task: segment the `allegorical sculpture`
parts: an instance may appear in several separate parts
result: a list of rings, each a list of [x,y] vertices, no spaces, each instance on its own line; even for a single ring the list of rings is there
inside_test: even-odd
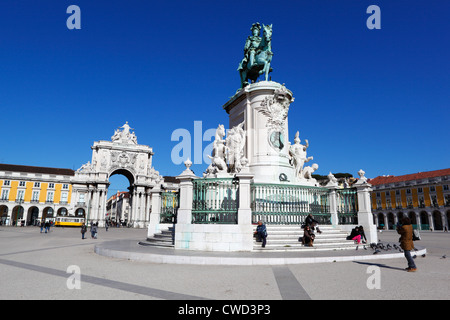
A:
[[[135,130],[129,127],[127,120],[126,123],[121,127],[115,130],[114,134],[111,138],[112,141],[115,142],[133,144],[137,144],[137,138],[134,132],[130,132],[130,130]],[[122,131],[118,130],[120,129],[124,129]]]
[[[210,166],[208,167],[207,171],[208,173],[227,172],[226,155],[225,142],[224,138],[225,136],[225,132],[224,125],[219,125],[216,130],[215,137],[213,144],[212,156],[208,156],[212,162]]]
[[[243,128],[244,122],[241,123],[228,131],[227,139],[224,139],[225,135],[225,130],[223,125],[219,125],[216,131],[215,138],[213,145],[212,155],[207,157],[211,158],[211,163],[206,170],[204,176],[207,177],[211,175],[232,173],[231,174],[240,172],[244,166],[248,165],[248,161],[244,155],[244,149],[246,134]]]
[[[226,140],[227,158],[229,165],[229,172],[233,172],[236,173],[241,171],[243,167],[247,164],[247,160],[244,156],[244,149],[246,134],[243,128],[244,122],[235,127],[231,129],[228,133]]]
[[[238,69],[240,73],[241,83],[241,88],[242,88],[249,84],[249,80],[255,82],[260,75],[265,74],[265,80],[268,81],[268,75],[272,70],[270,66],[273,54],[271,50],[272,25],[263,25],[263,37],[260,36],[261,26],[259,22],[252,24],[251,30],[253,35],[247,38],[244,49],[244,57],[240,63]]]
[[[291,164],[294,166],[295,170],[295,177],[300,178],[304,177],[303,171],[303,167],[305,163],[311,161],[309,160],[313,160],[313,157],[307,157],[307,153],[306,151],[309,145],[308,140],[305,139],[305,145],[300,144],[301,141],[299,137],[299,133],[297,130],[297,132],[294,139],[294,144],[290,146],[289,153],[291,157]]]

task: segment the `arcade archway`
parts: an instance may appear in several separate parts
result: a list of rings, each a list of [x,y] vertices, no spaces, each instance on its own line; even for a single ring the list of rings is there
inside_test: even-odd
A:
[[[5,205],[0,205],[0,225],[5,225],[8,217],[8,207]]]
[[[33,206],[28,209],[27,218],[27,225],[37,225],[38,221],[39,214],[39,210],[38,207],[34,206]]]

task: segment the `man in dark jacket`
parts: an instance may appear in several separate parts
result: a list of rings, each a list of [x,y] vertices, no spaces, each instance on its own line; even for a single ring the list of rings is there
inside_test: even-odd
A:
[[[87,227],[84,222],[81,227],[82,240],[83,239],[85,239],[85,234],[87,231]]]
[[[256,230],[255,233],[258,242],[261,241],[262,241],[262,247],[264,248],[266,244],[267,232],[266,226],[261,222],[263,221],[258,221],[258,225]]]

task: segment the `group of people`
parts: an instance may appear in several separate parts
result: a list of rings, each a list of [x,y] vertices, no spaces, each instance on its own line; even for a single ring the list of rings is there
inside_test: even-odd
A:
[[[299,240],[305,246],[309,247],[313,247],[313,245],[315,238],[315,232],[317,229],[317,233],[321,234],[322,233],[318,227],[318,221],[313,218],[312,214],[310,214],[306,217],[305,222],[302,226],[304,230],[304,232],[303,237],[300,237]]]
[[[91,237],[93,239],[97,239],[98,231],[98,222],[96,223],[92,223],[90,227]],[[84,222],[81,227],[81,229],[82,239],[86,239],[85,236],[86,231],[87,233],[87,227]]]
[[[43,233],[45,229],[45,233],[51,232],[50,231],[50,227],[51,227],[53,223],[52,221],[48,221],[44,222],[42,221],[40,225],[40,233]]]
[[[401,249],[403,249],[405,257],[408,263],[408,266],[405,270],[409,272],[415,272],[417,269],[414,260],[411,256],[411,250],[414,250],[414,231],[410,219],[405,216],[397,227],[397,231],[400,236],[399,240]],[[303,237],[298,238],[304,246],[313,247],[315,236],[314,231],[322,233],[318,227],[318,221],[314,220],[310,213],[305,220],[305,224],[301,226],[304,230]],[[347,240],[353,240],[356,244],[367,243],[367,240],[363,226],[358,226],[353,228],[350,234],[347,238]],[[266,226],[260,221],[258,221],[258,225],[254,234],[257,239],[257,242],[262,242],[262,247],[266,247],[267,231]]]
[[[313,247],[313,244],[315,237],[314,231],[317,231],[319,234],[322,233],[318,227],[318,222],[313,217],[310,213],[305,220],[305,224],[301,226],[304,230],[304,236],[299,238],[303,245],[310,247]],[[257,242],[262,242],[263,249],[266,245],[267,239],[267,230],[266,226],[261,222],[263,221],[258,221],[258,225],[254,234]]]

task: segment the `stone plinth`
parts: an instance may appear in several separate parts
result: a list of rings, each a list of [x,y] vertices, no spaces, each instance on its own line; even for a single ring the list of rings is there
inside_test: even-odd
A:
[[[290,104],[293,100],[291,91],[287,90],[284,86],[276,82],[268,81],[262,81],[247,86],[241,90],[226,103],[223,107],[229,115],[229,127],[232,128],[244,122],[244,129],[247,134],[246,143],[244,149],[244,155],[248,160],[249,172],[254,175],[254,181],[270,183],[282,182],[291,183],[295,182],[295,174],[294,169],[289,162],[289,150],[288,121],[287,116]]]

